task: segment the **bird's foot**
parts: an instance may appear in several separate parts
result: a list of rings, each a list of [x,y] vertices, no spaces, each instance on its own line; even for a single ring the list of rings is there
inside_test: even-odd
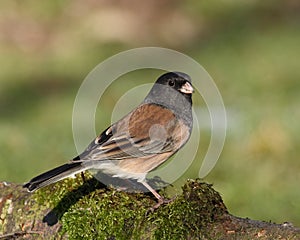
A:
[[[162,197],[159,198],[157,203],[148,210],[148,214],[149,212],[153,212],[157,209],[162,205],[164,204],[168,204],[172,202],[176,199],[176,196],[172,197],[171,199],[167,199]]]

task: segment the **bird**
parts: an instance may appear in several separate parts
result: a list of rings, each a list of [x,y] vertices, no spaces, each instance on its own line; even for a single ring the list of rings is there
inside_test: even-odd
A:
[[[154,195],[157,200],[157,204],[155,208],[167,201],[152,187],[146,182],[146,175],[163,163],[184,146],[189,139],[191,134],[193,125],[192,106],[192,95],[194,91],[190,77],[186,72],[168,72],[158,77],[145,99],[133,110],[107,128],[91,142],[83,152],[67,163],[39,175],[33,178],[22,186],[31,192],[87,170],[95,170],[117,178],[135,180],[140,183]]]

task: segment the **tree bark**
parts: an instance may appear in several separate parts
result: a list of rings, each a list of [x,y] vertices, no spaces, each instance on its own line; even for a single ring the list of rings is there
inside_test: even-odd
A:
[[[188,180],[184,186],[182,194],[177,196],[172,202],[161,206],[153,212],[148,210],[156,203],[151,195],[140,193],[130,193],[104,188],[96,179],[92,178],[84,181],[80,178],[66,180],[30,194],[18,184],[0,182],[0,239],[223,239],[300,239],[300,229],[295,227],[288,223],[282,224],[277,224],[240,218],[229,214],[219,194],[210,185],[199,180]]]

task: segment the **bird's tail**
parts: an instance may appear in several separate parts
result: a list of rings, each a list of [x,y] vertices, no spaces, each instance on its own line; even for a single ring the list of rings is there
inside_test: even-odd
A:
[[[46,186],[59,181],[66,178],[83,171],[87,168],[83,166],[82,162],[72,162],[60,166],[41,174],[37,176],[32,179],[27,183],[23,185],[23,187],[28,189],[28,191],[32,192],[38,189]]]

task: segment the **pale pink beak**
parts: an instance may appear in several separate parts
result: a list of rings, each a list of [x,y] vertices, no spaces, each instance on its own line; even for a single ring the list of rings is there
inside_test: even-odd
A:
[[[191,94],[195,91],[194,90],[192,86],[189,82],[187,82],[178,90],[181,91],[183,93],[187,94]]]

